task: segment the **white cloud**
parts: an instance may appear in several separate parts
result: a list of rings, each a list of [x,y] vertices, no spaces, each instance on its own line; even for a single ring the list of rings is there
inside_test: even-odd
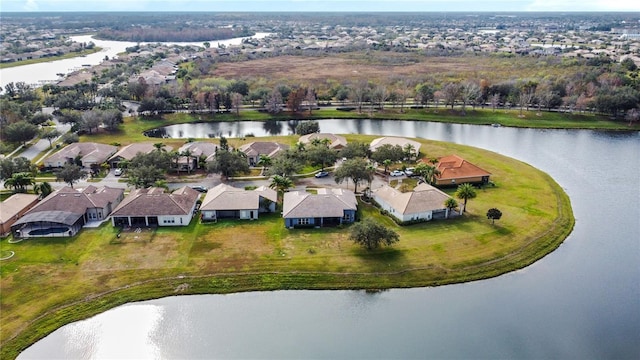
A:
[[[27,11],[37,11],[38,9],[39,8],[37,3],[36,0],[27,0],[24,6],[24,10]]]

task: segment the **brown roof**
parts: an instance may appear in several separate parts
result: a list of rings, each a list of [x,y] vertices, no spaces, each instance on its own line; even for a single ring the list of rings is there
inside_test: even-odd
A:
[[[157,150],[152,143],[146,142],[141,143],[135,143],[127,145],[123,147],[114,154],[109,160],[110,161],[119,157],[129,160],[133,159],[139,152],[145,154]],[[172,151],[172,146],[166,146],[162,148],[167,151]]]
[[[403,193],[387,185],[384,185],[377,189],[373,190],[374,197],[378,197],[394,208],[398,212],[404,215],[436,210],[445,208],[444,203],[449,196],[433,186],[424,183],[417,186],[410,192]]]
[[[46,211],[63,211],[78,214],[84,214],[90,208],[105,208],[110,203],[116,203],[124,192],[124,189],[118,188],[113,188],[105,186],[98,188],[91,185],[84,189],[74,189],[70,187],[65,187],[54,192],[48,196],[28,212],[28,214]]]
[[[246,144],[239,147],[239,150],[243,152],[249,156],[253,156],[266,155],[272,157],[289,148],[289,146],[275,142],[253,142]]]
[[[28,194],[15,194],[0,203],[0,225],[6,222],[14,217],[27,207],[38,200],[38,195]]]
[[[283,218],[331,217],[343,217],[345,209],[353,210],[357,210],[357,201],[353,192],[342,189],[318,189],[318,194],[313,194],[306,192],[293,191],[284,194],[283,207]]]
[[[437,177],[442,180],[466,178],[472,177],[487,176],[492,174],[471,163],[456,155],[451,155],[440,158],[439,163],[435,166],[440,173]]]
[[[163,188],[155,188],[137,189],[131,192],[114,210],[111,215],[114,216],[148,216],[171,215],[188,215],[194,207],[196,202],[200,198],[200,193],[184,185],[170,194],[164,192]]]

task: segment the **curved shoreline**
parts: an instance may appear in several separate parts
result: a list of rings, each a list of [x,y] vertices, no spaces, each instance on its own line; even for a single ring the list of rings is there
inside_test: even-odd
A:
[[[545,173],[528,165],[531,171],[539,175],[556,199],[557,215],[546,229],[526,238],[522,245],[515,250],[479,263],[453,264],[446,266],[435,264],[390,271],[373,271],[369,272],[284,270],[233,272],[220,272],[200,273],[183,269],[167,269],[168,273],[146,278],[143,274],[139,280],[84,297],[79,293],[75,300],[57,305],[25,323],[11,336],[6,338],[2,347],[2,357],[15,357],[19,352],[64,324],[84,319],[125,303],[176,295],[199,294],[221,294],[235,292],[299,289],[315,290],[346,289],[377,289],[434,286],[480,280],[497,276],[526,267],[555,250],[571,232],[575,221],[568,196],[556,182]],[[482,150],[481,157],[492,156],[498,158],[493,160],[500,161],[501,157],[525,164],[516,160]],[[466,146],[455,146],[465,148],[472,152],[476,149]],[[424,139],[422,143],[433,143]]]

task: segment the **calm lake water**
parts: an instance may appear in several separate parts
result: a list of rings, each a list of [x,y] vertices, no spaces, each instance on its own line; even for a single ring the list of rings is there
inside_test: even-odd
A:
[[[526,162],[550,174],[565,188],[571,199],[576,218],[575,230],[558,250],[525,269],[488,280],[433,288],[400,289],[371,294],[360,291],[287,291],[171,297],[121,306],[89,319],[62,327],[22,353],[19,359],[52,358],[344,358],[403,358],[630,359],[640,359],[640,134],[590,131],[520,129],[416,122],[321,120],[322,132],[400,135],[455,142],[488,149]],[[260,135],[261,123],[243,124],[239,133]]]
[[[11,82],[24,82],[28,84],[40,84],[44,81],[53,81],[59,78],[58,73],[66,74],[77,69],[81,68],[85,65],[98,65],[107,57],[112,58],[125,51],[127,47],[135,46],[138,43],[132,42],[96,40],[90,35],[84,35],[82,36],[72,36],[71,39],[76,42],[85,43],[92,42],[98,47],[102,48],[101,51],[81,57],[72,58],[20,66],[3,69],[0,70],[0,86],[4,89],[5,85]],[[232,39],[217,41],[210,41],[211,45],[215,47],[219,45],[235,45],[240,44],[243,38],[234,38]],[[203,42],[167,42],[166,44],[175,44],[183,46],[191,45],[194,46],[203,46]],[[269,35],[269,33],[258,33],[253,37],[258,38],[263,38]]]

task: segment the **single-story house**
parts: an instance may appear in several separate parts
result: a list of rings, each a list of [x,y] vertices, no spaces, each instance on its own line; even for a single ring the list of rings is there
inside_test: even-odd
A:
[[[285,227],[290,228],[311,226],[312,227],[334,226],[345,223],[351,223],[355,221],[355,216],[357,209],[357,202],[354,192],[343,189],[336,189],[318,188],[316,194],[306,192],[296,191],[288,192],[284,194],[283,205],[283,217],[285,221]]]
[[[401,222],[416,221],[428,221],[434,218],[444,218],[448,217],[448,210],[444,204],[446,200],[451,197],[440,190],[430,185],[423,183],[415,187],[413,191],[404,193],[392,187],[385,185],[372,191],[373,198],[379,206],[389,214]]]
[[[383,145],[400,146],[403,150],[406,149],[407,145],[412,145],[412,153],[415,155],[419,154],[421,146],[419,142],[412,140],[400,137],[381,137],[373,140],[370,144],[370,151],[373,152]]]
[[[252,142],[247,144],[246,144],[239,147],[239,150],[245,154],[248,162],[250,166],[256,166],[260,159],[260,155],[265,155],[271,158],[275,157],[290,148],[289,146],[275,142]]]
[[[38,195],[17,193],[11,196],[0,203],[0,236],[3,236],[9,233],[13,224],[30,209],[37,204],[39,196]]]
[[[491,173],[488,172],[456,155],[451,155],[440,158],[436,168],[440,173],[436,176],[436,180],[435,184],[443,186],[450,185],[457,185],[463,183],[479,183],[484,184],[488,183]]]
[[[186,170],[192,170],[199,167],[200,158],[204,157],[206,162],[212,161],[219,146],[213,143],[201,141],[189,142],[185,144],[178,149],[179,154],[183,154],[188,150],[191,154],[191,160],[189,161],[186,156],[181,156],[178,162],[181,171]]]
[[[196,204],[200,197],[200,193],[187,186],[184,186],[171,193],[166,193],[164,189],[155,187],[143,189],[137,189],[131,192],[119,205],[111,214],[112,222],[113,226],[130,227],[171,226],[188,226],[196,210]]]
[[[264,186],[259,187],[254,190],[246,190],[237,188],[224,184],[220,184],[208,191],[202,203],[200,208],[202,220],[207,221],[212,221],[221,218],[254,219],[258,219],[259,213],[274,212],[276,207],[277,197],[277,191]]]
[[[125,160],[130,161],[139,153],[146,154],[157,150],[153,143],[147,142],[141,143],[133,143],[125,146],[120,149],[108,159],[108,163],[110,164],[111,168],[118,168],[121,161]],[[164,146],[162,149],[165,151],[171,151],[172,147],[168,146]]]
[[[75,163],[75,159],[78,158],[81,162],[83,167],[88,169],[93,165],[99,165],[105,162],[117,151],[117,147],[111,145],[89,142],[81,142],[79,143],[73,143],[65,147],[59,151],[47,157],[44,161],[45,167],[56,168],[62,167],[68,163]]]
[[[347,144],[347,140],[343,136],[337,135],[330,133],[313,133],[311,134],[304,135],[299,138],[299,142],[304,144],[308,144],[312,143],[317,139],[321,141],[328,141],[329,148],[334,149],[340,149],[344,148]]]
[[[104,220],[124,198],[124,189],[107,187],[96,187],[91,185],[84,189],[75,189],[68,187],[55,191],[35,206],[11,226],[11,230],[14,236],[23,238],[34,237],[57,237],[74,236],[87,222]]]

